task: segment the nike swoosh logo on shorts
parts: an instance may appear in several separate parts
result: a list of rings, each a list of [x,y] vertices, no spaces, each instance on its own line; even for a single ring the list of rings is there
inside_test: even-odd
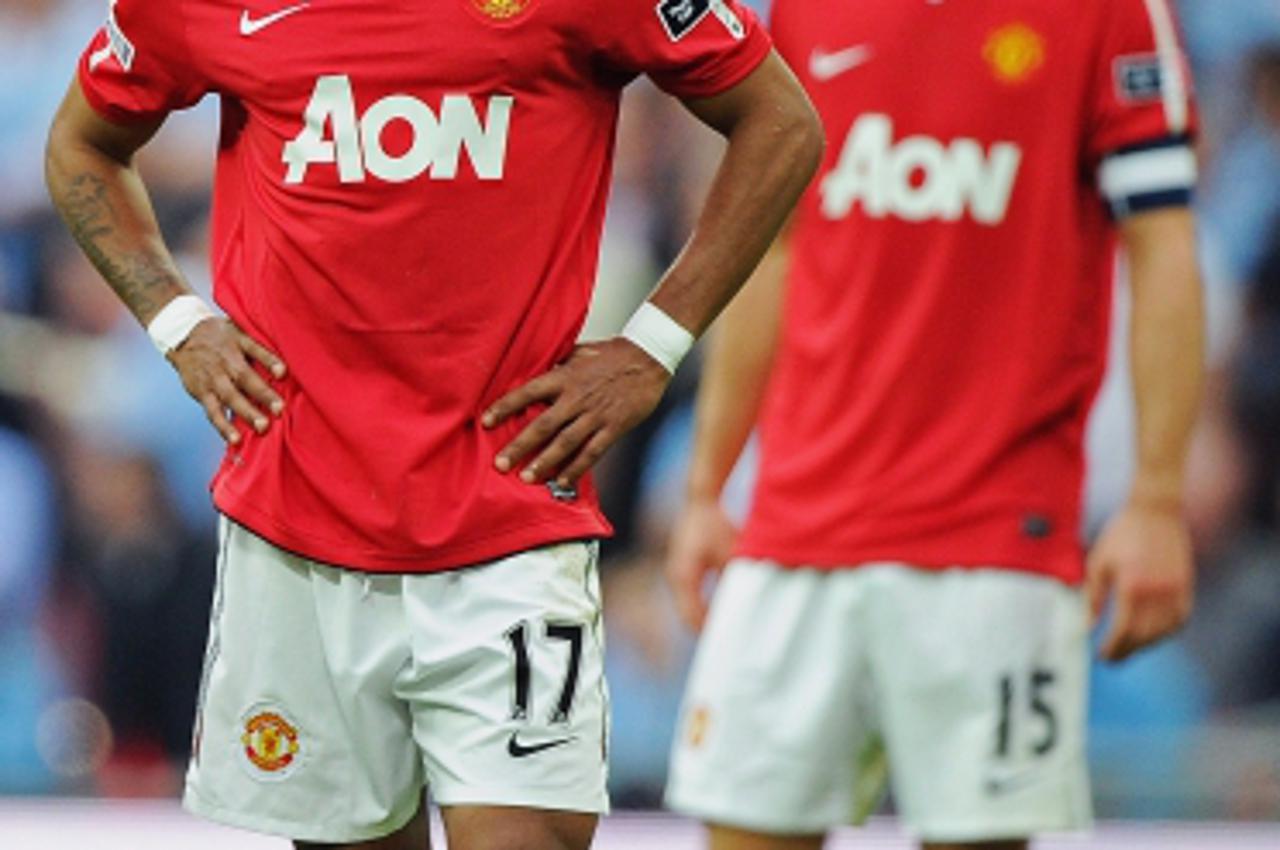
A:
[[[302,2],[257,19],[251,18],[248,10],[243,10],[239,26],[240,35],[248,37],[273,24],[308,7],[310,2]]]
[[[860,44],[837,51],[829,52],[816,48],[812,51],[809,62],[809,70],[812,77],[819,81],[827,81],[868,61],[872,53],[870,45]]]
[[[519,742],[516,732],[512,734],[508,741],[507,751],[512,758],[523,758],[570,742],[575,739],[569,737],[556,739],[529,745],[524,745]]]
[[[996,776],[989,776],[984,783],[985,792],[991,796],[1000,796],[1023,788],[1033,783],[1037,778],[1038,774],[1033,770],[1025,770],[1019,772]]]

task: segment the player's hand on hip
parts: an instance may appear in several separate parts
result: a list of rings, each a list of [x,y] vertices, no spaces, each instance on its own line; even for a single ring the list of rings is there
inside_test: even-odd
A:
[[[1188,529],[1180,512],[1175,506],[1150,506],[1131,503],[1112,519],[1090,552],[1087,569],[1087,593],[1094,621],[1099,618],[1109,596],[1113,603],[1111,623],[1101,648],[1101,655],[1105,660],[1119,661],[1177,631],[1190,615],[1193,600],[1194,568],[1192,546]]]
[[[548,405],[495,458],[495,466],[504,473],[522,466],[521,479],[529,483],[541,483],[554,477],[559,486],[570,487],[587,472],[613,443],[652,412],[657,405],[671,377],[664,367],[634,344],[624,339],[614,339],[580,345],[563,364],[519,387],[496,401],[483,415],[481,424],[490,429],[534,405]]]
[[[234,445],[241,441],[241,435],[226,412],[245,421],[258,433],[264,433],[269,427],[270,417],[264,411],[279,417],[283,410],[283,400],[252,367],[253,362],[262,363],[277,380],[285,375],[286,367],[279,357],[244,333],[228,319],[210,318],[199,323],[182,344],[170,351],[167,357],[178,373],[187,392],[202,405],[208,418],[226,442]]]
[[[667,578],[673,592],[677,610],[683,621],[694,631],[700,631],[705,621],[708,609],[707,577],[722,570],[732,554],[738,531],[715,499],[693,499],[685,508],[673,531],[667,556],[666,569]]]

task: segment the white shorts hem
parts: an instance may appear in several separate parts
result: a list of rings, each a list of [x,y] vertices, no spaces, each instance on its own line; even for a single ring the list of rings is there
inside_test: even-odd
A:
[[[865,821],[853,822],[848,812],[824,817],[813,815],[806,817],[793,817],[789,815],[772,816],[756,807],[750,809],[722,801],[693,800],[688,798],[669,794],[665,800],[666,807],[672,811],[684,816],[698,820],[705,824],[721,825],[744,831],[777,836],[792,836],[821,834],[837,828],[850,825],[858,826]]]
[[[1093,822],[1065,823],[1057,819],[1036,822],[1032,821],[939,824],[940,826],[917,827],[909,823],[904,824],[904,829],[908,835],[936,844],[971,844],[982,841],[1015,841],[1021,838],[1039,838],[1056,835],[1083,835],[1093,830]]]
[[[668,795],[664,803],[671,811],[707,824],[722,825],[745,831],[777,836],[815,835],[842,828],[863,826],[866,819],[856,820],[846,813],[825,816],[794,817],[789,814],[770,815],[757,808],[749,809],[722,801],[692,800],[685,796]],[[1034,838],[1049,835],[1086,834],[1093,828],[1092,818],[1066,819],[1059,817],[1030,818],[1011,820],[996,819],[959,821],[939,821],[923,825],[904,822],[903,829],[907,834],[925,841],[939,843],[966,843]]]
[[[602,792],[572,798],[564,793],[534,789],[505,789],[493,791],[476,788],[463,788],[439,791],[433,787],[431,794],[433,803],[440,808],[463,806],[501,806],[602,815],[610,814],[610,804],[606,793]]]
[[[1093,826],[1092,818],[1071,819],[1061,817],[1025,818],[1002,820],[994,818],[980,821],[973,820],[948,822],[943,820],[925,825],[904,822],[904,829],[908,834],[925,841],[937,843],[971,843],[976,842],[1027,839],[1049,835],[1081,834],[1089,832]]]
[[[423,804],[415,799],[415,805],[406,806],[407,811],[396,812],[380,824],[362,828],[344,824],[317,824],[312,821],[297,821],[260,815],[215,805],[202,798],[194,788],[188,785],[182,799],[183,808],[195,815],[224,825],[282,837],[293,840],[324,843],[350,843],[374,840],[393,834],[408,824]]]

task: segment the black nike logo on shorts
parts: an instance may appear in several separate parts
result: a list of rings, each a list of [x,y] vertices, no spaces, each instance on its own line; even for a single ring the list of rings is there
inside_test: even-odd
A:
[[[517,738],[517,733],[513,733],[508,741],[507,751],[512,758],[523,758],[570,742],[575,739],[571,737],[561,738],[530,745],[522,745]]]
[[[983,785],[988,796],[1000,796],[1023,788],[1031,784],[1038,778],[1038,774],[1031,770],[1025,770],[1015,773],[988,777]]]

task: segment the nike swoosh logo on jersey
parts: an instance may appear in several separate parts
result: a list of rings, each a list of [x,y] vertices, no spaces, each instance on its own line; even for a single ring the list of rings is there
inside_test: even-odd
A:
[[[865,63],[871,58],[872,52],[869,45],[862,44],[832,52],[816,48],[812,51],[809,62],[809,70],[812,77],[819,81],[827,81]]]
[[[556,747],[569,743],[574,739],[570,737],[561,738],[529,745],[524,745],[519,742],[516,732],[512,734],[508,741],[507,751],[512,758],[522,758]]]
[[[240,34],[245,37],[249,37],[261,30],[287,17],[305,9],[309,6],[309,2],[303,2],[280,10],[258,19],[251,18],[248,10],[243,10],[240,22]]]

